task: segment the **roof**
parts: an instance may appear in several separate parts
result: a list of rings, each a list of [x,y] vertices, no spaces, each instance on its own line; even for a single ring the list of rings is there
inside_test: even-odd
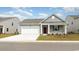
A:
[[[44,19],[24,19],[21,23],[20,21],[20,25],[39,25],[39,23]]]
[[[50,16],[45,19],[25,19],[21,22],[20,23],[21,26],[30,25],[41,25],[39,24],[46,20],[52,16],[54,16],[63,22],[66,22],[62,20],[62,19],[55,15],[52,15]],[[61,23],[59,22],[54,22],[57,23]],[[50,21],[49,23],[51,23]],[[52,23],[53,23],[53,22],[52,21]]]
[[[14,18],[17,18],[15,17],[0,17],[0,22],[7,20]]]
[[[67,16],[74,17],[78,17],[79,15],[69,15]]]
[[[0,27],[3,27],[1,24]]]
[[[69,17],[75,18],[73,19],[78,19],[79,17],[79,15],[70,15],[68,17],[67,15],[67,19]]]

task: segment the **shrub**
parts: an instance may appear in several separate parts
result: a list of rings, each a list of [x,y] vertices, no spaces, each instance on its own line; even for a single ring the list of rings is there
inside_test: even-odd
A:
[[[74,32],[70,31],[72,32],[68,32],[68,34],[74,34]]]

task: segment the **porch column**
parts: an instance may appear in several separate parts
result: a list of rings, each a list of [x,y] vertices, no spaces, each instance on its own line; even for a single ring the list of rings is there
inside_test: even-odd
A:
[[[65,34],[67,34],[67,25],[65,25]]]
[[[41,25],[41,35],[42,33],[42,23]]]
[[[50,25],[48,25],[48,34],[50,34]]]

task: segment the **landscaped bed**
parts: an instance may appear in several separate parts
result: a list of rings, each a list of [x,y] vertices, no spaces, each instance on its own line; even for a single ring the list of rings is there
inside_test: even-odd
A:
[[[65,35],[41,35],[36,39],[39,41],[79,41],[79,34],[69,34]]]
[[[3,38],[15,35],[17,34],[0,34],[0,38]]]

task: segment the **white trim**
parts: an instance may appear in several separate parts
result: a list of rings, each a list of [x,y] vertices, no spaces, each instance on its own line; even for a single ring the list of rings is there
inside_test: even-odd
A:
[[[67,33],[67,25],[65,25],[65,31],[64,29],[66,35]]]
[[[4,31],[4,26],[2,32],[2,33],[6,33]]]
[[[41,34],[43,34],[42,31],[42,23],[41,26]]]
[[[48,34],[50,34],[50,25],[48,23]]]
[[[64,23],[42,23],[42,25],[49,25],[47,24],[52,25],[67,25]]]

